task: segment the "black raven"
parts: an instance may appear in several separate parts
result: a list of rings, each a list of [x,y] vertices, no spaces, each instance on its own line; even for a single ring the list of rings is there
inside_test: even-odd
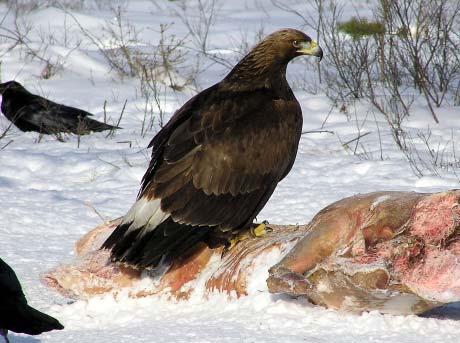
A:
[[[92,131],[100,131],[118,129],[117,127],[100,122],[90,118],[92,114],[82,110],[56,103],[37,95],[33,94],[28,91],[19,83],[15,81],[11,81],[0,84],[0,93],[2,97],[1,109],[4,115],[15,125],[22,131],[34,131],[46,134],[71,133],[82,135],[90,133]]]
[[[46,331],[55,330],[60,330],[64,328],[56,319],[37,310],[29,306],[25,297],[18,279],[11,267],[0,258],[0,334],[8,343],[7,332],[9,330],[19,333],[24,333],[32,335],[36,335]]]

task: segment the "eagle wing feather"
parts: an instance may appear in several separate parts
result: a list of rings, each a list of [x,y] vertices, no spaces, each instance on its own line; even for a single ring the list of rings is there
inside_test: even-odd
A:
[[[161,210],[171,214],[174,221],[194,226],[219,226],[223,228],[246,225],[251,221],[268,199],[276,185],[292,165],[300,135],[301,121],[300,107],[295,99],[287,100],[276,99],[268,89],[248,92],[219,92],[219,88],[215,87],[194,98],[181,108],[163,130],[157,136],[153,143],[154,152],[139,197],[161,199]],[[163,142],[157,138],[163,136]]]

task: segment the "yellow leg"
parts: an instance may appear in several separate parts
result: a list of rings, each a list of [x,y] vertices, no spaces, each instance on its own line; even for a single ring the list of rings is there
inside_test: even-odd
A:
[[[251,238],[257,237],[261,237],[268,233],[272,231],[273,230],[267,227],[268,222],[266,221],[261,222],[263,223],[257,224],[255,226],[241,232],[230,239],[228,240],[229,244],[226,249],[227,252],[236,246],[238,242]]]
[[[229,251],[234,248],[237,244],[239,242],[247,239],[252,237],[250,236],[252,236],[250,231],[246,231],[246,230],[242,232],[233,237],[234,238],[229,239],[229,244],[225,250]]]
[[[272,231],[271,229],[267,227],[268,222],[267,221],[263,221],[262,223],[254,227],[250,230],[253,237],[260,237]]]

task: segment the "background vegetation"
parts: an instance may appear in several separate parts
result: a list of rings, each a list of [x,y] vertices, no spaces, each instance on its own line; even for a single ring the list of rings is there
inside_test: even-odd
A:
[[[422,104],[429,111],[433,124],[443,121],[438,112],[445,106],[460,106],[460,2],[448,0],[376,0],[372,3],[374,17],[361,17],[358,11],[352,18],[343,16],[343,4],[337,0],[271,0],[274,5],[303,20],[306,32],[314,32],[324,51],[323,63],[307,62],[317,76],[315,80],[298,78],[294,83],[296,87],[311,94],[324,93],[329,99],[332,107],[337,108],[351,120],[358,107],[367,104],[371,118],[384,118],[396,145],[404,155],[415,175],[438,174],[440,169],[455,170],[460,168],[460,160],[456,151],[456,142],[448,137],[440,141],[433,141],[430,128],[409,132],[404,125],[408,117],[413,116],[412,106]],[[1,25],[5,18],[0,20],[0,39],[9,45],[0,54],[5,54],[18,46],[22,48],[24,58],[40,60],[43,64],[42,78],[48,79],[59,73],[65,63],[65,58],[57,59],[47,54],[48,47],[56,42],[57,37],[51,35],[41,37],[41,45],[33,44],[28,37],[33,28],[26,20],[27,14],[39,8],[54,6],[67,11],[72,21],[78,25],[85,38],[92,42],[120,80],[128,78],[138,80],[137,93],[144,102],[144,118],[140,132],[143,137],[152,131],[158,122],[161,127],[165,120],[164,98],[167,91],[180,92],[187,88],[197,92],[203,88],[198,80],[201,73],[216,63],[228,70],[265,34],[263,27],[257,32],[242,34],[240,40],[232,45],[233,55],[214,51],[209,45],[208,36],[220,14],[221,0],[197,0],[198,16],[188,16],[189,1],[175,0],[175,15],[177,22],[155,28],[160,33],[158,42],[143,41],[141,32],[125,18],[125,9],[130,0],[109,1],[105,0],[1,0],[9,6],[9,13],[14,15],[14,30]],[[102,35],[88,31],[70,11],[82,11],[92,9],[111,9],[115,17],[102,28]],[[343,147],[362,158],[371,158],[366,147],[360,143],[361,132],[350,150],[350,143]],[[174,24],[187,27],[188,35],[181,37],[172,33]],[[72,50],[79,49],[81,41],[59,42]],[[153,6],[161,6],[161,1],[152,0]],[[385,128],[377,127],[378,135]],[[6,136],[4,131],[0,139]]]

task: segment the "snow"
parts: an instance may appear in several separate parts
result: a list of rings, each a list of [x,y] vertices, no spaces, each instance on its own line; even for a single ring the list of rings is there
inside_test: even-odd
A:
[[[41,6],[23,16],[24,21],[32,27],[27,36],[32,49],[47,47],[42,55],[63,65],[50,79],[41,79],[44,63],[27,55],[19,45],[10,50],[11,41],[0,37],[1,81],[16,79],[31,91],[63,103],[90,111],[101,121],[104,116],[103,106],[105,101],[108,121],[115,124],[127,99],[127,104],[120,123],[123,128],[110,137],[104,132],[81,137],[68,136],[63,143],[50,136],[39,137],[37,133],[23,133],[13,127],[0,141],[0,256],[15,269],[31,305],[56,317],[66,326],[65,330],[32,337],[11,333],[10,342],[335,342],[339,343],[356,342],[458,342],[460,338],[460,306],[456,304],[434,312],[429,316],[391,316],[373,312],[356,315],[316,307],[301,299],[270,295],[265,285],[266,271],[257,270],[257,282],[250,285],[250,296],[237,300],[217,294],[207,299],[197,296],[187,301],[174,302],[158,297],[131,299],[122,295],[116,298],[110,295],[85,301],[73,301],[57,295],[39,282],[40,275],[58,264],[73,259],[73,242],[103,220],[124,215],[133,204],[149,159],[148,143],[158,129],[158,122],[147,132],[142,131],[145,101],[139,96],[139,80],[121,76],[112,70],[91,40],[83,34],[75,21],[105,43],[108,37],[101,27],[116,24],[110,2],[94,1],[86,7],[70,9]],[[259,217],[273,223],[295,224],[308,222],[316,212],[331,202],[353,194],[384,190],[432,192],[459,187],[459,169],[440,169],[418,178],[393,142],[384,120],[378,117],[374,120],[364,105],[347,116],[335,109],[323,93],[312,95],[297,87],[294,91],[303,109],[305,131],[322,129],[334,132],[307,133],[302,136],[296,162],[290,174],[279,186]],[[269,1],[220,1],[218,14],[209,34],[209,48],[234,62],[241,56],[235,52],[245,38],[251,45],[261,27],[266,34],[283,27],[303,28],[298,17],[274,7]],[[170,33],[185,38],[188,30],[174,12],[179,10],[175,1],[118,1],[127,21],[137,29],[141,41],[156,44],[160,38],[159,24],[172,24]],[[440,124],[435,124],[423,104],[417,105],[404,127],[415,137],[418,129],[431,129],[433,145],[445,144],[448,157],[452,155],[452,141],[458,142],[460,137],[458,108],[447,105],[440,110]],[[168,88],[161,100],[167,117],[196,92],[191,87],[177,93]],[[220,80],[228,71],[222,64],[210,64],[198,75],[197,82],[203,89]],[[295,84],[299,76],[315,75],[313,65],[300,57],[287,68],[291,84]],[[7,11],[7,2],[0,1],[0,18],[6,17],[0,26],[14,29],[13,13]],[[346,13],[370,13],[366,1],[347,2]],[[186,13],[191,20],[198,17],[196,1],[190,1]],[[0,116],[0,134],[10,125],[4,116]],[[346,146],[341,145],[366,132],[370,134]],[[189,52],[187,66],[193,67],[196,56]],[[417,148],[423,151],[423,142],[413,141]],[[273,263],[274,256],[262,256]],[[304,10],[300,1],[295,9]]]

